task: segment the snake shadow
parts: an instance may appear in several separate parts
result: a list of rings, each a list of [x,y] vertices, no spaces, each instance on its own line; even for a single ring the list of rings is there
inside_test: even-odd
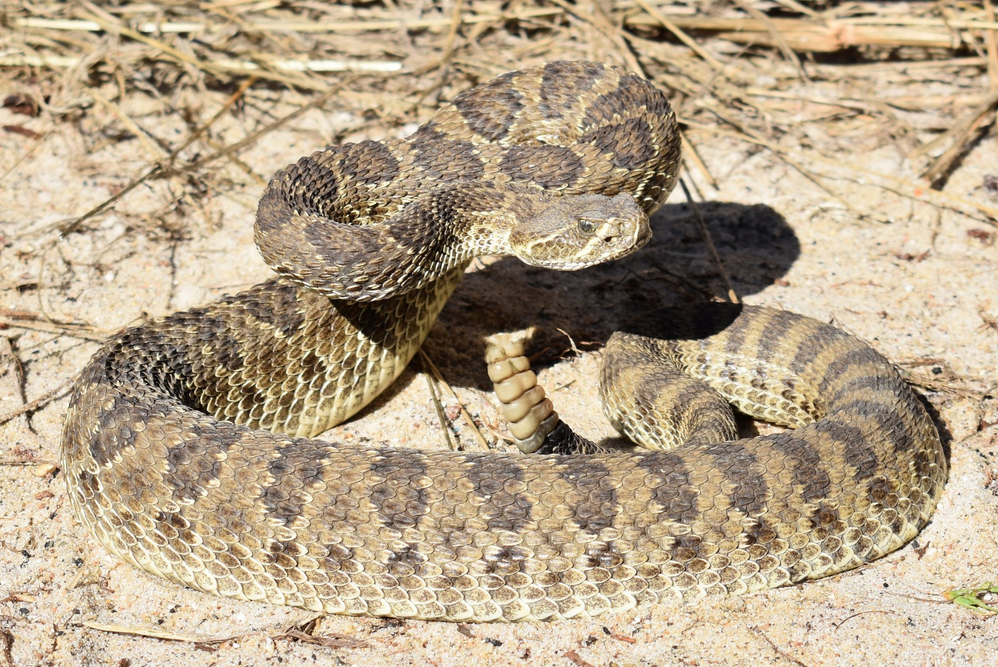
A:
[[[634,330],[643,334],[656,309],[724,297],[728,290],[688,204],[665,205],[652,219],[653,237],[649,245],[624,259],[577,272],[560,272],[527,266],[515,258],[503,258],[467,274],[444,309],[422,348],[451,385],[492,392],[484,361],[487,335],[534,328],[527,346],[534,369],[553,365],[578,350],[599,350],[615,330]],[[799,239],[783,217],[770,206],[715,202],[697,205],[735,292],[741,297],[755,294],[781,279],[802,253]],[[376,410],[416,377],[421,365],[417,359],[387,391],[364,410]],[[947,461],[953,437],[940,413],[924,395],[915,390],[940,433]],[[752,419],[738,415],[739,436],[753,437],[759,434]],[[620,438],[609,438],[604,444],[614,447],[623,446]]]
[[[536,327],[528,346],[530,354],[542,353],[533,363],[540,368],[571,354],[573,345],[580,350],[599,349],[614,331],[656,309],[725,295],[728,291],[697,225],[693,212],[688,204],[670,204],[660,209],[652,219],[653,238],[645,248],[622,260],[576,272],[561,272],[531,267],[514,258],[504,258],[466,276],[440,316],[423,348],[451,384],[491,391],[483,362],[487,335]],[[755,294],[784,276],[800,254],[800,241],[782,216],[769,206],[716,202],[697,205],[735,291],[741,296]]]

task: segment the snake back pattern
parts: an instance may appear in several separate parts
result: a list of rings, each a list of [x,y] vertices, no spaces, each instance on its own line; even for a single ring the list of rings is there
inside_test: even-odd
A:
[[[358,412],[395,379],[416,352],[473,256],[486,253],[510,254],[543,267],[574,269],[624,256],[649,240],[648,220],[674,186],[680,161],[680,135],[667,100],[650,83],[621,69],[596,63],[561,62],[505,74],[458,96],[408,139],[347,144],[316,153],[277,173],[259,203],[256,242],[279,276],[238,295],[123,331],[99,349],[74,384],[65,426],[61,462],[76,515],[108,550],[143,570],[208,593],[337,613],[462,621],[562,619],[784,585],[854,567],[901,546],[927,522],[945,481],[946,465],[936,430],[919,401],[888,362],[854,338],[805,318],[748,309],[731,318],[693,310],[687,340],[663,351],[753,412],[797,414],[797,430],[753,440],[630,453],[526,455],[522,453],[415,451],[374,444],[326,442],[312,437]],[[633,396],[663,392],[619,365]]]

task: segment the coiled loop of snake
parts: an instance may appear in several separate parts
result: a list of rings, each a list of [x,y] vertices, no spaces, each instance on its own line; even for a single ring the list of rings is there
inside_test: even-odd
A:
[[[780,585],[854,566],[902,544],[926,522],[941,488],[946,468],[933,426],[907,389],[879,364],[835,342],[825,353],[820,334],[790,368],[834,378],[839,367],[867,369],[834,390],[858,395],[849,421],[812,425],[783,440],[745,446],[594,456],[526,456],[503,453],[422,452],[375,444],[325,442],[311,437],[355,414],[393,381],[416,352],[474,253],[502,251],[542,265],[574,268],[621,256],[647,241],[647,216],[667,197],[678,171],[679,135],[666,99],[646,81],[617,68],[591,63],[554,63],[501,76],[458,97],[407,140],[343,145],[303,159],[277,175],[261,201],[257,222],[257,245],[282,276],[220,301],[121,332],[97,352],[74,384],[61,454],[70,500],[81,520],[108,550],[149,572],[209,593],[338,613],[471,621],[553,619],[625,610],[637,605]],[[718,352],[699,363],[739,367],[743,360]]]

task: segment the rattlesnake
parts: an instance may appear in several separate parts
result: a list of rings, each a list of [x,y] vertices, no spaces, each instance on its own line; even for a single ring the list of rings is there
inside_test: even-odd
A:
[[[80,519],[106,548],[146,571],[206,592],[336,613],[473,621],[563,618],[624,610],[637,605],[780,585],[854,566],[901,545],[925,523],[940,493],[946,468],[936,431],[916,399],[885,363],[832,347],[802,346],[800,364],[806,371],[850,371],[862,379],[843,388],[869,409],[850,423],[800,429],[782,439],[670,452],[532,456],[499,452],[420,452],[373,444],[330,443],[309,438],[356,413],[397,377],[425,337],[472,255],[509,252],[535,264],[575,269],[629,253],[649,239],[647,216],[669,196],[679,167],[679,134],[666,98],[641,77],[601,64],[562,62],[506,74],[458,96],[408,139],[343,145],[306,157],[275,176],[261,201],[256,228],[258,246],[281,276],[215,303],[126,330],[100,348],[73,387],[61,455],[71,501]],[[764,347],[747,329],[728,350],[709,350],[706,363],[738,368],[737,351]]]

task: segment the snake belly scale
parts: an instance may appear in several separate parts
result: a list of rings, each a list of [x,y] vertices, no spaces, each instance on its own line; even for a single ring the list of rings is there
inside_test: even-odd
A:
[[[806,375],[802,383],[843,372],[854,381],[832,384],[857,407],[845,423],[818,421],[775,440],[658,451],[573,456],[414,451],[378,445],[325,442],[312,437],[356,413],[394,380],[417,350],[473,256],[488,253],[513,254],[536,265],[575,269],[625,255],[648,241],[647,217],[669,196],[679,168],[679,133],[667,101],[651,84],[614,66],[564,61],[507,74],[461,94],[408,139],[349,144],[313,154],[276,175],[261,200],[256,229],[258,247],[280,277],[217,302],[121,332],[97,351],[73,387],[61,455],[71,501],[79,518],[106,548],[141,569],[205,592],[335,613],[466,621],[559,619],[621,611],[642,605],[777,586],[855,566],[902,545],[926,523],[941,490],[947,468],[934,427],[915,397],[886,363],[817,336],[801,346],[790,370]],[[738,369],[761,340],[748,325],[714,349],[694,353],[704,364]]]

